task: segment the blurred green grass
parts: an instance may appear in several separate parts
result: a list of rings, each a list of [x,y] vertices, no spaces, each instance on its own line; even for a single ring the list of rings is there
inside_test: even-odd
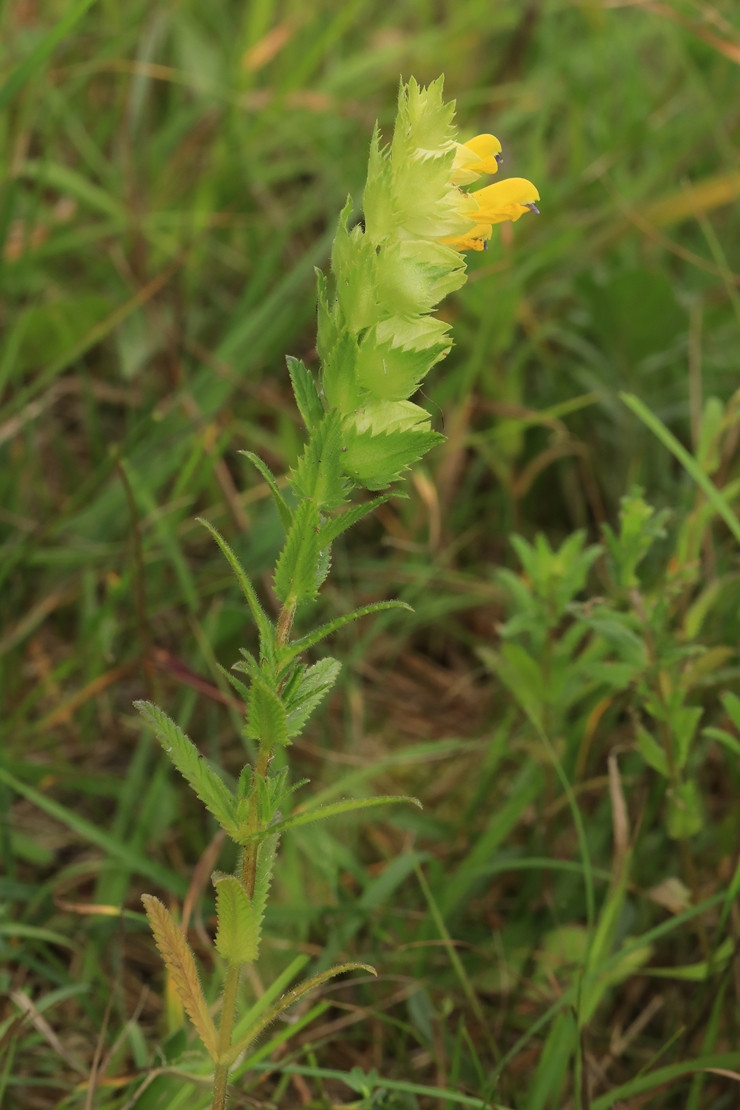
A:
[[[130,702],[152,694],[229,770],[239,768],[238,719],[218,671],[250,634],[234,587],[197,514],[226,530],[252,576],[264,586],[281,537],[264,485],[237,452],[256,449],[280,472],[294,461],[302,439],[283,361],[287,352],[314,361],[314,266],[325,266],[335,220],[349,192],[359,206],[371,126],[392,122],[399,74],[429,80],[444,72],[463,135],[492,130],[504,142],[505,172],[537,183],[543,216],[506,227],[486,255],[471,257],[469,286],[445,305],[457,345],[425,394],[449,440],[409,483],[410,500],[393,503],[337,550],[326,610],[398,595],[416,607],[411,621],[383,617],[344,636],[345,682],[325,721],[295,748],[296,773],[311,777],[313,791],[364,790],[405,789],[423,799],[426,813],[365,828],[313,830],[286,845],[265,979],[285,967],[295,944],[314,961],[325,935],[328,950],[379,964],[382,987],[342,988],[288,1048],[274,1047],[284,1071],[246,1089],[260,1102],[328,1106],[349,1098],[352,1068],[375,1069],[390,1083],[384,1107],[478,1104],[481,1097],[529,1110],[578,1104],[578,1065],[588,1072],[593,1107],[638,1097],[641,1073],[656,1106],[721,1109],[737,1097],[731,1079],[685,1080],[691,1058],[737,1071],[738,997],[727,972],[695,982],[624,977],[579,1036],[572,1023],[579,973],[544,956],[556,928],[584,924],[584,870],[602,907],[611,873],[612,813],[605,781],[608,752],[627,743],[625,720],[614,717],[577,775],[566,759],[585,818],[589,858],[582,858],[562,785],[498,680],[482,670],[478,650],[494,644],[507,601],[493,569],[514,564],[509,536],[545,530],[556,545],[581,526],[593,536],[634,482],[686,532],[697,489],[664,447],[618,396],[632,392],[689,447],[697,447],[705,398],[728,399],[738,387],[740,39],[735,5],[563,3],[437,5],[403,0],[382,12],[368,3],[229,2],[22,2],[0,13],[2,183],[0,187],[0,557],[1,835],[3,1107],[127,1107],[175,1106],[177,1083],[151,1070],[184,1048],[156,1002],[159,968],[139,916],[138,894],[152,885],[181,900],[213,832],[137,728]],[[639,829],[640,886],[625,909],[631,931],[664,929],[658,964],[684,966],[700,962],[692,918],[660,908],[643,893],[681,871],[661,825],[654,781],[630,763],[629,798]],[[712,760],[705,777],[712,801],[695,864],[698,891],[711,904],[737,861],[737,773]],[[737,553],[720,529],[701,549],[706,576],[722,585],[700,630],[707,647],[738,643]],[[210,912],[205,874],[190,887],[195,935]],[[730,489],[739,469],[731,428],[717,481]],[[737,682],[736,658],[723,664],[722,681]],[[722,720],[708,680],[707,718]]]

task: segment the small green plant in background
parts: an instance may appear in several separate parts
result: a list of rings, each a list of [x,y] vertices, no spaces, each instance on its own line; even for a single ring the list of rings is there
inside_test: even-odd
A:
[[[302,825],[368,806],[415,799],[386,797],[295,808],[288,767],[274,758],[298,736],[337,678],[341,664],[330,656],[308,665],[304,654],[351,620],[403,603],[389,601],[368,605],[313,629],[296,632],[329,572],[333,541],[393,495],[389,487],[443,437],[432,429],[428,412],[410,400],[429,371],[451,349],[450,326],[431,314],[442,298],[466,282],[464,250],[483,250],[495,223],[514,220],[535,207],[539,195],[531,183],[517,177],[468,192],[464,187],[499,168],[501,145],[492,135],[480,135],[462,145],[455,140],[454,104],[443,102],[441,78],[425,89],[412,79],[401,88],[392,143],[383,147],[377,128],[371,146],[361,225],[350,226],[351,201],[342,212],[332,251],[332,279],[318,275],[318,376],[298,360],[288,359],[294,396],[307,430],[306,447],[289,476],[287,494],[261,458],[246,453],[270,488],[286,536],[271,579],[280,614],[271,620],[227,541],[207,524],[235,574],[258,632],[258,650],[245,650],[226,676],[246,705],[244,740],[256,753],[232,790],[173,720],[151,702],[136,703],[173,763],[240,851],[234,874],[214,873],[217,927],[214,946],[226,969],[217,1025],[202,992],[193,954],[173,914],[153,895],[143,895],[147,916],[175,989],[213,1063],[213,1109],[224,1108],[230,1068],[274,1019],[313,988],[346,970],[374,970],[356,962],[331,968],[297,985],[234,1034],[242,968],[258,959],[262,926],[280,835]],[[357,488],[375,492],[375,497],[350,504]]]

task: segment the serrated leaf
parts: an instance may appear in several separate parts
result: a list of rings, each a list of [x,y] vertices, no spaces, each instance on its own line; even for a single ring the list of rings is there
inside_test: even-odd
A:
[[[281,657],[281,666],[320,642],[327,637],[353,621],[370,614],[390,609],[398,608],[413,612],[413,608],[406,603],[398,600],[373,603],[336,618],[298,639],[294,640],[285,648]]]
[[[346,499],[346,480],[342,468],[342,446],[339,414],[333,411],[326,414],[321,422],[315,429],[300,459],[291,473],[290,479],[291,485],[299,498],[313,500],[322,512],[330,512],[342,505]]]
[[[241,659],[232,664],[232,669],[246,674],[251,678],[258,677],[261,673],[261,669],[259,664],[252,654],[245,649],[240,648],[239,652]]]
[[[227,542],[209,522],[202,518],[196,518],[211,534],[229,563],[233,571],[247,602],[259,633],[260,643],[260,651],[263,658],[271,659],[274,654],[275,632],[271,623],[259,602],[255,590],[235,554]]]
[[[341,535],[356,523],[392,498],[406,496],[400,491],[394,491],[383,494],[364,503],[355,505],[343,513],[324,522],[321,526],[321,544],[329,547]]]
[[[404,472],[417,462],[435,446],[444,441],[444,436],[420,425],[419,428],[385,432],[378,434],[370,430],[359,431],[355,429],[345,433],[345,451],[343,462],[344,470],[355,482],[372,491],[384,489],[402,477]]]
[[[368,239],[375,245],[380,244],[397,229],[397,219],[393,207],[393,199],[391,185],[391,171],[388,159],[388,150],[381,147],[379,127],[376,125],[371,141],[368,164],[367,178],[363,196],[363,208]]]
[[[400,796],[381,796],[363,799],[348,799],[303,811],[273,825],[270,830],[281,834],[287,830],[364,809],[391,804],[409,804],[423,810],[422,803],[415,797],[399,795]],[[259,838],[261,833],[242,839],[242,843]]]
[[[290,701],[284,693],[286,705],[288,735],[292,739],[299,735],[311,715],[333,686],[341,669],[341,664],[335,659],[327,657],[306,670],[301,679],[291,692]]]
[[[258,930],[256,926],[254,909],[242,885],[235,876],[225,875],[214,879],[216,898],[217,931],[214,945],[220,956],[230,964],[236,966],[255,961],[258,953]]]
[[[389,240],[378,256],[376,266],[376,297],[385,314],[397,316],[403,314],[411,318],[421,313],[429,313],[448,294],[464,285],[466,280],[466,263],[463,255],[451,247],[425,239],[396,239]],[[449,339],[445,346],[444,356],[452,345]]]
[[[320,269],[316,268],[317,288],[317,351],[323,364],[337,341],[339,335],[336,316],[338,311],[330,307],[330,297],[327,277]]]
[[[280,491],[275,478],[267,464],[260,457],[251,451],[244,450],[239,452],[251,462],[263,477],[267,483],[270,490],[284,529],[287,534],[290,527],[292,519],[291,511]]]
[[[254,961],[258,958],[261,932],[279,835],[271,834],[258,846],[254,895],[251,900],[242,884],[235,876],[214,873],[213,880],[216,892],[218,926],[215,944],[217,951],[227,962],[235,966]]]
[[[155,705],[146,701],[135,701],[134,705],[153,731],[168,757],[196,794],[231,838],[238,834],[239,828],[236,817],[236,800],[216,772],[207,762],[189,738],[170,717]]]
[[[348,223],[352,210],[351,198],[340,215],[332,249],[332,271],[336,278],[336,293],[346,330],[354,337],[378,319],[375,273],[377,256],[374,246],[358,224],[349,230]]]
[[[268,837],[263,838],[258,848],[254,893],[252,902],[255,924],[257,946],[259,946],[262,925],[265,913],[269,891],[271,885],[277,849],[280,837],[278,833],[271,833]]]
[[[274,576],[274,587],[276,595],[282,603],[290,602],[297,603],[313,599],[316,594],[317,566],[320,552],[319,527],[319,515],[316,503],[309,499],[301,501],[294,514],[293,521],[277,563]]]
[[[299,1001],[308,993],[329,980],[345,972],[363,970],[374,976],[378,974],[372,966],[359,963],[347,963],[328,969],[293,988],[261,1015],[248,1032],[231,1046],[225,1054],[219,1059],[219,1063],[230,1066],[264,1031],[277,1017]]]
[[[415,392],[430,369],[447,354],[451,346],[451,340],[446,338],[434,345],[420,348],[406,347],[397,342],[393,330],[393,318],[382,321],[367,332],[359,347],[356,360],[357,382],[374,397],[386,401],[396,402],[407,399]]]
[[[217,664],[219,670],[243,701],[245,706],[247,701],[249,688],[246,684],[239,679],[228,669],[220,664]]]
[[[332,566],[331,549],[324,544],[323,540],[320,535],[320,549],[316,567],[315,584],[315,589],[318,591],[328,576]]]
[[[286,746],[289,742],[285,708],[279,696],[261,678],[254,678],[250,689],[245,734],[250,739],[256,740],[268,746]]]
[[[324,411],[313,376],[302,361],[288,355],[286,360],[293,389],[295,400],[307,430],[310,435],[323,418]]]
[[[330,410],[336,409],[341,414],[352,412],[362,404],[362,395],[356,375],[356,367],[358,351],[356,338],[344,330],[338,337],[322,361],[321,385],[327,406]]]
[[[157,947],[171,976],[176,991],[212,1060],[217,1060],[217,1034],[201,989],[198,973],[193,954],[182,931],[162,902],[152,895],[144,894],[142,900]]]

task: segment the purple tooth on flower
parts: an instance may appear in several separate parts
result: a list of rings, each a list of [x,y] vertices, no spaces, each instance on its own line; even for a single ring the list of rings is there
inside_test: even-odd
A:
[[[539,215],[540,211],[535,203],[526,203],[524,206],[534,213]]]

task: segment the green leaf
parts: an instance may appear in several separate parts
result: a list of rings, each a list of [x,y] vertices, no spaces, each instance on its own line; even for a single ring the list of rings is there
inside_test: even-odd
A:
[[[316,596],[318,564],[320,551],[319,530],[319,513],[316,503],[308,498],[300,502],[295,512],[292,524],[276,566],[274,577],[274,587],[276,595],[282,603],[311,600]]]
[[[726,691],[721,697],[721,703],[735,728],[740,732],[740,697],[730,691]]]
[[[386,401],[400,401],[409,398],[419,387],[423,379],[435,363],[445,357],[451,346],[451,340],[445,336],[442,341],[419,349],[411,345],[407,347],[398,342],[393,330],[395,317],[381,322],[365,334],[357,354],[356,371],[358,383],[374,397]]]
[[[286,535],[290,528],[292,520],[292,513],[280,491],[275,478],[267,464],[257,455],[250,451],[245,450],[238,452],[248,458],[263,477],[269,486],[273,499],[278,511]]]
[[[262,926],[272,877],[279,835],[271,832],[258,846],[254,896],[251,900],[241,883],[235,876],[214,873],[213,880],[216,892],[218,928],[215,944],[218,953],[231,964],[236,965],[256,961],[258,957]]]
[[[637,746],[645,762],[665,778],[669,779],[670,775],[666,753],[654,738],[643,726],[639,724],[636,734]]]
[[[347,331],[354,337],[378,319],[378,310],[375,275],[377,257],[374,246],[359,224],[349,230],[348,223],[352,210],[352,203],[350,198],[340,215],[332,249],[332,271],[336,278],[336,293]]]
[[[249,687],[239,679],[228,669],[220,664],[217,664],[219,670],[225,678],[237,693],[244,703],[246,705],[249,694]]]
[[[700,982],[718,975],[725,967],[734,954],[735,948],[732,937],[728,936],[718,948],[713,952],[709,961],[705,960],[693,964],[671,967],[652,967],[645,969],[644,974],[651,977]]]
[[[194,744],[172,719],[154,704],[141,700],[133,703],[153,731],[168,757],[206,807],[232,839],[238,835],[239,830],[236,815],[236,800],[216,772],[200,754]]]
[[[308,432],[312,434],[315,428],[321,421],[324,415],[324,411],[313,376],[302,361],[287,355],[287,363],[296,403]]]
[[[351,622],[369,614],[390,609],[398,608],[413,612],[413,608],[406,603],[398,600],[373,603],[336,618],[298,639],[292,641],[284,650],[280,660],[283,665]]]
[[[250,689],[245,733],[248,738],[256,740],[269,746],[286,746],[289,740],[286,719],[286,711],[280,698],[262,678],[254,678]]]
[[[431,312],[444,297],[466,283],[466,264],[464,256],[452,247],[424,239],[401,239],[395,238],[386,243],[378,256],[376,266],[376,295],[385,314],[414,316],[418,314]],[[447,340],[445,354],[452,344]]]
[[[703,810],[700,793],[696,784],[692,780],[680,784],[675,788],[670,789],[668,795],[668,805],[667,824],[669,836],[677,840],[683,840],[688,839],[700,831],[703,824]]]
[[[670,451],[686,470],[695,483],[705,494],[736,540],[740,543],[740,521],[729,503],[725,492],[719,489],[704,472],[697,461],[678,440],[637,396],[622,392],[620,398],[645,424],[662,444]]]
[[[294,793],[307,783],[306,779],[290,783],[288,766],[284,767],[266,777],[257,776],[255,780],[255,789],[259,829],[259,833],[252,833],[242,825],[242,843],[246,840],[259,840],[272,835],[283,810]],[[255,798],[250,798],[250,804],[254,804]]]
[[[347,799],[337,802],[302,811],[282,821],[276,823],[270,830],[281,834],[287,830],[368,808],[391,804],[409,804],[423,810],[422,804],[416,797],[401,795],[391,795],[360,799]],[[258,833],[242,839],[242,843],[259,838],[262,834]]]
[[[292,739],[299,735],[310,716],[334,685],[341,669],[341,664],[335,659],[328,656],[302,672],[289,692],[284,689],[283,696],[287,714],[287,723],[288,735]]]
[[[721,447],[723,426],[725,415],[724,405],[719,398],[710,396],[705,401],[700,428],[699,439],[696,450],[697,461],[704,472],[710,475],[718,469],[721,461]]]
[[[725,746],[735,757],[740,758],[740,743],[737,738],[725,730],[713,727],[708,727],[703,730],[703,735],[716,740]]]
[[[317,282],[317,351],[323,364],[338,341],[339,335],[336,316],[338,311],[330,307],[330,297],[327,277],[319,268],[315,270]]]
[[[291,471],[290,482],[298,497],[314,500],[321,511],[328,513],[345,503],[347,482],[342,472],[342,446],[340,430],[340,418],[338,412],[332,411],[325,415],[321,422],[315,429],[296,467]]]
[[[252,904],[254,913],[257,944],[259,945],[261,930],[266,908],[273,872],[278,845],[280,838],[279,833],[271,831],[271,834],[262,840],[258,848],[254,895]]]
[[[218,924],[215,942],[216,951],[229,963],[236,966],[257,960],[259,945],[259,928],[257,924],[254,908],[242,885],[236,877],[231,875],[213,876],[216,895],[216,911]]]
[[[403,473],[435,446],[444,441],[444,436],[433,431],[420,420],[418,427],[380,433],[370,429],[358,429],[355,418],[354,426],[345,429],[345,441],[346,449],[343,460],[345,472],[357,483],[372,491],[384,489],[402,477]],[[424,410],[416,410],[426,418]],[[397,402],[394,404],[411,404],[407,402]]]
[[[407,496],[401,491],[393,491],[378,496],[367,502],[355,505],[343,513],[324,522],[321,526],[321,545],[329,547],[342,534],[359,521],[392,498]]]
[[[672,712],[670,716],[670,722],[674,735],[677,768],[681,770],[685,767],[689,757],[692,741],[695,735],[700,720],[703,714],[703,709],[698,706],[682,706]]]
[[[548,685],[544,682],[541,666],[523,646],[517,643],[503,642],[499,653],[485,647],[478,648],[478,653],[488,667],[497,674],[530,720],[540,730],[544,728],[544,716],[545,706],[543,697]]]
[[[356,368],[358,353],[357,343],[354,337],[346,331],[342,331],[322,362],[321,383],[328,409],[337,409],[340,414],[348,414],[362,405],[362,392],[357,381]]]
[[[246,1034],[234,1043],[220,1059],[219,1063],[231,1065],[245,1049],[249,1047],[279,1015],[299,1001],[308,993],[332,978],[350,971],[365,971],[372,975],[377,974],[374,968],[369,965],[358,963],[346,963],[329,969],[307,980],[290,990],[266,1011],[260,1017]]]
[[[211,533],[230,565],[246,599],[259,633],[260,643],[260,653],[263,658],[272,659],[274,655],[275,633],[273,626],[260,604],[255,591],[235,554],[224,538],[220,534],[209,522],[202,518],[195,518]]]
[[[367,176],[363,197],[363,210],[365,215],[366,233],[369,240],[375,245],[379,245],[397,230],[397,217],[394,211],[391,183],[391,170],[386,152],[381,146],[379,129],[376,123],[370,147]]]

